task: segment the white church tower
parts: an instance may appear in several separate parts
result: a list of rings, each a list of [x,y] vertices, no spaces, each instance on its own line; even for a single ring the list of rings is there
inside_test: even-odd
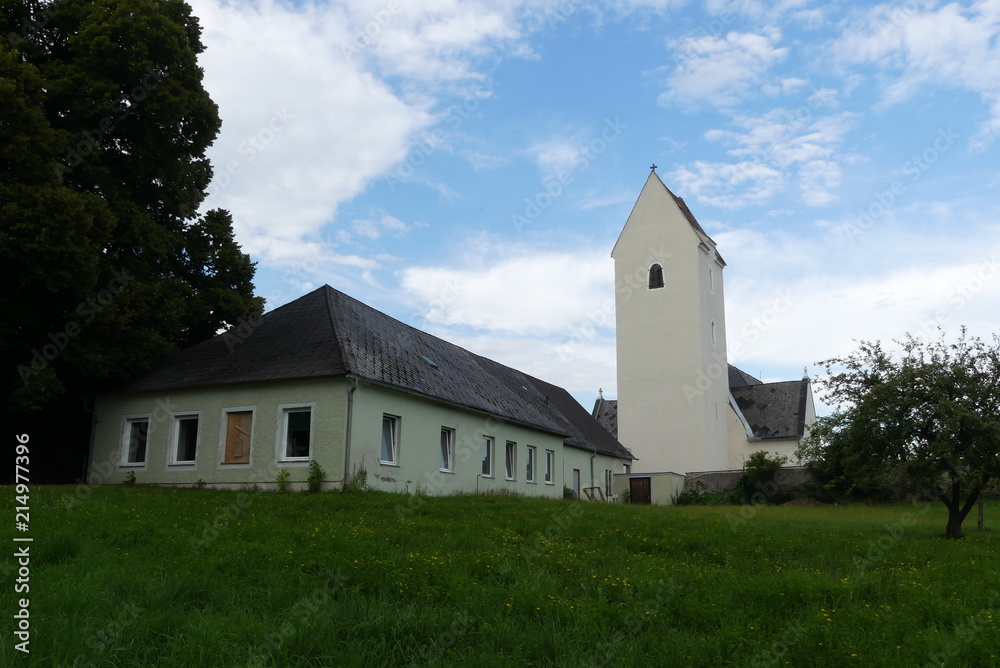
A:
[[[672,471],[679,473],[726,469],[731,467],[728,430],[731,412],[727,357],[723,285],[724,262],[711,238],[706,234],[682,200],[674,195],[657,176],[654,166],[611,253],[615,264],[617,349],[618,439],[639,458],[635,469],[647,472]]]

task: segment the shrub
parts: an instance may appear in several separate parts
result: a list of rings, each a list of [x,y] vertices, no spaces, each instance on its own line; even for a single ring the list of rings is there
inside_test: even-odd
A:
[[[723,493],[705,492],[699,492],[692,490],[688,490],[677,495],[674,500],[675,505],[728,505],[740,503],[739,499],[734,492]]]
[[[787,462],[789,458],[775,454],[772,458],[766,451],[757,451],[752,454],[744,465],[744,471],[733,492],[735,499],[737,503],[763,503],[778,504],[783,503],[791,499],[791,495],[786,492],[781,492],[774,480],[776,473]]]
[[[276,477],[276,481],[277,491],[282,493],[287,492],[290,482],[290,472],[285,468],[281,468]]]
[[[325,478],[326,474],[316,460],[311,460],[309,466],[309,472],[307,478],[307,487],[309,492],[315,493],[321,491],[321,485]]]
[[[353,473],[343,482],[342,492],[360,492],[364,491],[368,488],[367,481],[367,472],[364,466],[355,469]]]
[[[134,486],[136,483],[136,477],[134,471],[129,471],[126,475],[124,479],[122,484],[126,486]]]

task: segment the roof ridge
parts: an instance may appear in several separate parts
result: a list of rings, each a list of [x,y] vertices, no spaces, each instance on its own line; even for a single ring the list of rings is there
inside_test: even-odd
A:
[[[354,374],[355,370],[353,360],[349,355],[339,328],[333,313],[333,309],[331,302],[335,295],[342,294],[334,288],[328,284],[324,284],[320,289],[324,289],[324,300],[327,311],[327,317],[337,345],[341,355],[345,368],[346,374]]]

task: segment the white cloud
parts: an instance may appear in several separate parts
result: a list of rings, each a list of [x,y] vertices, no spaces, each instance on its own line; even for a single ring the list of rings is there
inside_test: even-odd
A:
[[[737,208],[766,201],[784,188],[784,178],[781,172],[771,166],[755,161],[747,161],[732,163],[696,161],[676,169],[668,175],[669,181],[677,184],[676,191],[685,195],[694,197],[701,202],[724,208]]]
[[[216,172],[205,207],[223,207],[233,212],[238,241],[265,266],[285,263],[296,245],[318,236],[324,227],[336,221],[337,208],[405,159],[411,147],[436,124],[453,132],[447,114],[436,109],[453,99],[483,98],[484,79],[475,64],[493,53],[523,54],[521,22],[554,11],[550,6],[523,8],[521,0],[499,3],[436,0],[417,4],[359,0],[337,3],[283,3],[267,0],[234,3],[223,0],[192,0],[191,4],[202,25],[205,50],[198,61],[205,71],[205,85],[224,118],[221,134],[208,153]]]
[[[613,298],[613,267],[607,249],[574,252],[493,248],[502,255],[498,260],[486,262],[474,252],[461,267],[410,267],[402,271],[401,282],[404,289],[420,302],[425,318],[432,323],[510,334],[554,335],[566,339],[571,338],[578,327],[589,321],[606,320],[599,326],[613,326],[613,317],[604,313],[607,301]]]
[[[783,369],[793,371],[807,364],[814,373],[816,361],[846,354],[857,348],[856,339],[881,340],[889,345],[909,332],[919,336],[936,337],[939,324],[951,337],[956,335],[960,324],[968,325],[973,335],[988,336],[1000,326],[1000,254],[989,249],[1000,248],[1000,233],[982,225],[971,225],[969,232],[981,240],[982,253],[946,243],[951,234],[946,230],[917,239],[901,236],[899,226],[885,221],[882,226],[870,229],[859,242],[832,229],[828,234],[791,235],[743,228],[714,235],[730,266],[726,271],[727,337],[733,364],[746,365],[748,371]],[[884,263],[884,248],[893,248],[893,262]],[[823,264],[823,258],[836,257],[838,262]]]
[[[965,7],[955,3],[925,9],[912,2],[901,6],[881,5],[861,13],[834,46],[834,53],[844,63],[871,63],[879,66],[886,77],[883,81],[883,102],[890,105],[908,100],[923,86],[965,89],[979,94],[990,107],[990,117],[981,123],[979,135],[972,140],[973,148],[985,148],[1000,132],[1000,79],[996,74],[1000,69],[1000,6],[994,1],[984,0]]]
[[[528,153],[533,157],[543,177],[553,176],[572,172],[580,163],[587,150],[587,142],[581,131],[573,135],[554,137],[533,143],[528,149]]]
[[[679,62],[667,80],[668,90],[661,94],[659,103],[695,106],[704,103],[724,108],[735,106],[751,95],[751,91],[760,85],[762,77],[774,63],[784,58],[789,50],[774,46],[781,38],[780,30],[771,28],[764,34],[730,32],[724,37],[707,36],[689,37],[672,44]]]
[[[836,198],[832,192],[840,183],[840,168],[835,158],[845,135],[853,125],[854,115],[847,113],[816,117],[816,111],[822,104],[817,102],[794,109],[778,108],[759,116],[736,115],[733,122],[740,130],[712,129],[705,134],[706,139],[730,145],[728,153],[741,161],[736,163],[712,163],[696,162],[677,170],[674,175],[692,187],[691,192],[701,201],[722,206],[737,207],[764,201],[785,189],[784,181],[797,173],[798,184],[804,203],[811,206],[825,205]],[[829,99],[829,95],[824,93],[821,99]]]
[[[351,228],[354,233],[369,240],[378,240],[383,234],[388,233],[397,237],[403,236],[410,230],[410,226],[397,218],[383,211],[372,211],[368,217],[354,220],[351,224]]]

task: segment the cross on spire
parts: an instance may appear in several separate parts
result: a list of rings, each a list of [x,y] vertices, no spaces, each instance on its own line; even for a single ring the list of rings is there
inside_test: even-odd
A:
[[[653,172],[654,171],[657,169],[657,165],[654,163],[653,165],[652,163],[650,168]]]

